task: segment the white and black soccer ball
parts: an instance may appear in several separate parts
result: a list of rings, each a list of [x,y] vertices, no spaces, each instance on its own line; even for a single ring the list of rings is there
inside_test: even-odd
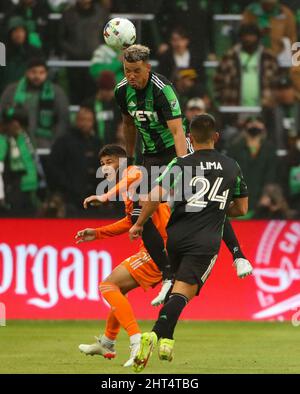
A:
[[[109,21],[106,25],[103,32],[104,39],[106,44],[114,49],[120,50],[130,46],[134,44],[136,40],[136,29],[134,25],[130,20],[123,18],[114,18]]]

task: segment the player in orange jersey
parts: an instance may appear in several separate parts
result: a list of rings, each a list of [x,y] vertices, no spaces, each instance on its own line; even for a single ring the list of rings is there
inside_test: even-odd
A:
[[[117,336],[121,326],[127,331],[130,341],[131,350],[129,360],[123,365],[127,367],[132,365],[140,343],[141,332],[136,320],[131,306],[126,296],[128,292],[140,286],[145,290],[157,285],[162,279],[162,273],[151,258],[142,242],[138,252],[121,263],[113,271],[99,286],[101,294],[111,307],[107,320],[104,334],[92,345],[83,344],[79,346],[80,351],[88,355],[98,354],[110,359],[116,356],[115,346]],[[133,209],[133,203],[132,198],[136,188],[136,182],[140,180],[142,175],[141,170],[135,166],[131,166],[121,171],[120,162],[126,158],[126,152],[120,147],[116,145],[107,145],[101,150],[99,157],[103,173],[111,182],[116,175],[121,178],[118,184],[107,193],[100,196],[91,196],[84,200],[84,207],[87,208],[89,204],[95,205],[111,200],[113,195],[122,194],[125,205],[126,216],[122,219],[113,224],[94,229],[89,228],[78,231],[76,237],[77,243],[104,239],[128,232],[132,225],[131,216]],[[152,217],[154,223],[166,243],[167,236],[165,229],[170,216],[170,209],[167,203],[162,203]]]

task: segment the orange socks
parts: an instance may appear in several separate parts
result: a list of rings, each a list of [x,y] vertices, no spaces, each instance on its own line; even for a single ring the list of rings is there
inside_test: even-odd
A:
[[[106,321],[106,325],[104,335],[108,338],[113,341],[116,339],[121,327],[120,323],[119,322],[115,316],[113,311],[111,309],[110,311]]]
[[[120,324],[127,332],[129,336],[131,336],[141,332],[137,323],[131,306],[126,296],[123,295],[120,290],[119,287],[112,283],[108,282],[102,282],[99,287],[101,294],[110,305],[111,306],[111,310],[107,324],[106,329],[107,335],[105,334],[108,338],[115,339],[111,337],[118,334],[118,329],[116,325],[116,321],[112,319],[111,314],[113,314]]]

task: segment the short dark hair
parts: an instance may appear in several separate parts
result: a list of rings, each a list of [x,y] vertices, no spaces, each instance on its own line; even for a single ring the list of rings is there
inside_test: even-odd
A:
[[[130,63],[134,63],[139,61],[148,62],[149,60],[150,54],[150,50],[148,47],[138,44],[130,46],[124,50],[123,55],[125,60]]]
[[[261,38],[261,31],[258,25],[254,23],[242,23],[239,29],[239,38],[240,38],[246,35],[254,35],[258,37],[259,38]]]
[[[191,133],[197,143],[205,143],[211,140],[213,136],[216,131],[216,123],[215,119],[212,115],[208,114],[202,114],[198,116],[197,116],[191,121],[190,128]]]
[[[115,144],[107,144],[109,145],[105,145],[100,151],[98,156],[101,161],[101,157],[108,156],[127,157],[126,151],[120,146]]]
[[[176,34],[183,38],[190,39],[190,37],[186,30],[184,28],[180,27],[176,27],[171,31],[170,36],[171,38],[173,34]]]
[[[82,110],[87,111],[93,113],[94,117],[95,115],[95,113],[93,108],[91,104],[90,106],[89,104],[87,101],[83,103],[79,106],[79,109],[77,113],[77,114]]]
[[[263,116],[255,115],[254,116],[250,116],[245,120],[244,125],[246,126],[251,123],[256,122],[264,123],[264,121],[262,117]]]
[[[33,57],[29,59],[26,64],[26,70],[28,70],[35,67],[44,67],[47,71],[48,69],[46,59],[43,57]]]

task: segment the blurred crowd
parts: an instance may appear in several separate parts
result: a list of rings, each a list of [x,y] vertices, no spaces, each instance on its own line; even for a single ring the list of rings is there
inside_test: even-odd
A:
[[[300,0],[214,0],[142,0],[0,0],[0,41],[6,44],[6,67],[0,67],[0,217],[53,217],[116,216],[121,209],[120,205],[110,204],[101,209],[83,211],[82,202],[85,197],[94,193],[101,179],[95,175],[99,166],[98,153],[103,144],[114,143],[124,146],[120,112],[114,100],[114,87],[123,77],[122,54],[105,45],[102,36],[103,27],[112,13],[154,14],[155,18],[140,22],[136,20],[139,35],[138,40],[151,48],[153,69],[169,78],[176,87],[187,122],[203,112],[211,112],[217,119],[222,137],[217,147],[238,161],[250,190],[250,210],[247,218],[268,219],[300,218],[300,64],[300,56],[293,50],[293,44],[300,40]]]

